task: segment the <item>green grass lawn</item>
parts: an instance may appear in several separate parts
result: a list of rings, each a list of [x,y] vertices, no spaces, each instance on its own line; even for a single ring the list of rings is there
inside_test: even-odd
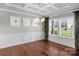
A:
[[[59,35],[59,31],[60,31],[58,27],[55,27],[54,30],[55,33],[56,31],[58,36]]]
[[[63,29],[65,28],[61,28],[61,36],[70,37],[72,37],[72,31],[70,29],[66,30]]]
[[[72,31],[69,29],[65,30],[65,28],[61,28],[61,36],[68,37],[72,37]],[[58,27],[56,27],[55,29],[54,27],[54,32],[56,35],[59,35],[60,31]],[[57,33],[55,33],[55,32],[56,32]]]

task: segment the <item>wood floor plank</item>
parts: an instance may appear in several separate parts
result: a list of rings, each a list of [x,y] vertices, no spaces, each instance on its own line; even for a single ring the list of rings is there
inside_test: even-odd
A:
[[[78,56],[79,54],[79,50],[75,50],[74,48],[69,47],[59,44],[49,41],[44,40],[40,40],[38,41],[27,43],[24,44],[11,47],[2,49],[0,49],[0,55],[3,56],[71,56],[75,55]]]
[[[22,56],[26,55],[26,53],[23,48],[22,46],[13,46],[15,47],[11,47],[3,49],[0,50],[0,55],[5,56]]]

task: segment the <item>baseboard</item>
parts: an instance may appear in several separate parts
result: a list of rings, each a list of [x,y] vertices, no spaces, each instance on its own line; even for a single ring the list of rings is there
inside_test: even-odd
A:
[[[0,49],[6,48],[14,46],[23,44],[28,43],[30,43],[36,41],[42,40],[43,39],[34,40],[36,39],[30,41],[26,42],[28,41],[24,41],[13,43],[4,45],[0,45]]]

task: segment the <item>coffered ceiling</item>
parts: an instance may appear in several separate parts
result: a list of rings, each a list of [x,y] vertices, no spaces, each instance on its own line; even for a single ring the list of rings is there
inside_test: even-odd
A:
[[[15,12],[26,15],[33,17],[47,16],[51,17],[57,14],[60,14],[64,12],[72,10],[77,9],[79,8],[79,4],[77,3],[0,3],[0,10],[4,10],[10,12]]]

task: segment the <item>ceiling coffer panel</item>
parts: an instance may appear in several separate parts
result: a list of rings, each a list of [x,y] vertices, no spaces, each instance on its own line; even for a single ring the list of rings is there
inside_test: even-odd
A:
[[[55,3],[54,6],[59,9],[67,7],[68,6],[64,3]]]
[[[28,6],[24,9],[29,9],[33,11],[38,11],[39,9],[35,7],[31,6]]]
[[[51,12],[54,11],[52,12],[56,11],[56,9],[50,6],[46,8],[47,11]]]
[[[31,5],[38,7],[36,8],[41,7],[46,7],[48,5],[45,3],[32,3]]]
[[[25,7],[27,5],[24,3],[9,3],[20,7]]]
[[[39,14],[40,13],[46,14],[48,12],[44,10],[40,10]]]
[[[48,12],[47,11],[39,8],[34,7],[29,5],[30,6],[28,6],[25,8],[35,12],[40,14],[44,14]]]

